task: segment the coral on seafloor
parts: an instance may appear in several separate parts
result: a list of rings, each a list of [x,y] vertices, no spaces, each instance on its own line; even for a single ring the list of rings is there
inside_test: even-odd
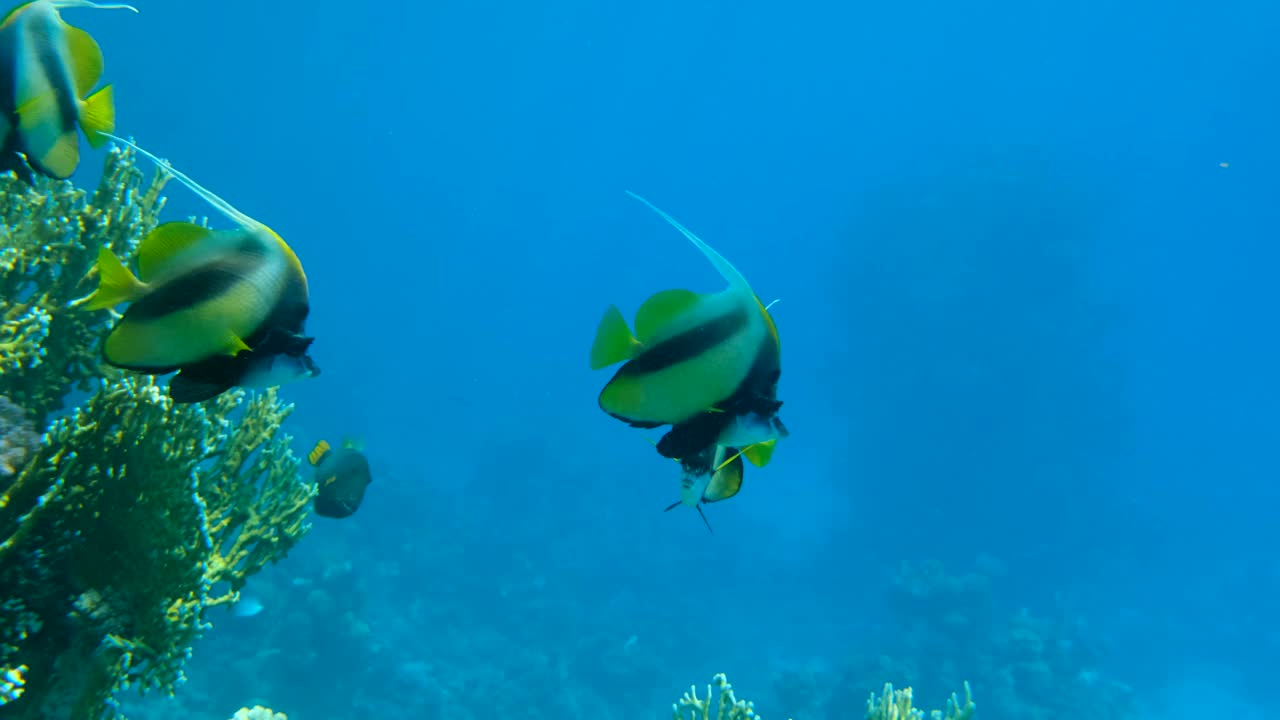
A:
[[[738,699],[724,673],[715,674],[704,698],[698,698],[696,686],[692,686],[673,707],[673,720],[749,720],[760,717],[755,713],[753,703]],[[912,705],[912,688],[895,690],[887,683],[882,694],[878,697],[873,693],[867,703],[866,720],[923,720],[926,716],[931,720],[971,720],[976,708],[971,696],[968,682],[964,683],[965,699],[962,703],[954,693],[949,700],[945,714],[936,710],[926,714]]]
[[[927,716],[924,712],[913,707],[913,690],[909,687],[895,691],[890,684],[886,684],[880,697],[872,694],[867,703],[867,720],[922,720]],[[927,717],[931,720],[969,720],[973,717],[976,707],[972,699],[970,686],[966,681],[964,685],[965,699],[963,704],[954,692],[948,700],[946,712],[935,710],[928,713]]]
[[[305,480],[280,425],[293,409],[270,391],[252,396],[237,390],[198,405],[174,405],[154,378],[111,371],[100,365],[100,344],[112,318],[111,311],[88,311],[78,302],[93,289],[87,273],[101,244],[130,259],[142,234],[155,225],[162,177],[145,186],[129,152],[110,151],[100,187],[91,197],[67,184],[40,179],[31,190],[0,176],[0,215],[7,248],[0,253],[0,391],[24,410],[17,415],[0,411],[0,422],[26,417],[47,430],[8,479],[0,478],[0,665],[24,668],[22,693],[1,702],[4,717],[22,720],[100,720],[120,717],[116,695],[125,688],[171,693],[184,681],[183,668],[195,640],[209,628],[209,608],[234,601],[248,578],[285,555],[307,531],[306,515],[315,486]],[[58,413],[72,390],[89,393],[71,413]]]
[[[94,379],[101,377],[100,342],[113,320],[113,312],[84,310],[82,301],[95,288],[90,273],[104,245],[124,260],[132,257],[138,243],[157,223],[164,201],[160,194],[168,176],[158,171],[148,184],[133,161],[132,151],[109,151],[99,187],[91,194],[68,183],[40,178],[33,188],[9,173],[0,175],[0,284],[0,394],[23,408],[39,428],[44,426],[49,414],[64,407],[65,398],[72,389],[87,390]]]
[[[5,487],[14,474],[25,465],[39,443],[39,434],[34,431],[34,427],[22,409],[7,398],[0,396],[0,489]]]
[[[255,706],[252,708],[242,708],[229,720],[288,720],[287,715],[283,713],[277,713],[270,709],[262,706]]]

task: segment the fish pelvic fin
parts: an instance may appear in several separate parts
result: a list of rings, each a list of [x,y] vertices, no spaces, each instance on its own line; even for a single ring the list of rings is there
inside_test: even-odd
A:
[[[640,342],[631,331],[618,308],[612,304],[606,311],[599,324],[591,351],[590,362],[593,371],[633,358],[638,352],[641,346]]]
[[[308,462],[313,466],[318,465],[330,451],[330,445],[325,441],[320,439],[308,455]]]
[[[91,95],[81,104],[79,121],[81,127],[90,146],[96,149],[105,144],[110,138],[109,134],[115,130],[115,111],[113,86],[107,85]]]
[[[95,266],[99,276],[99,286],[87,300],[85,307],[90,310],[99,310],[113,307],[123,302],[130,302],[144,295],[148,287],[136,278],[132,273],[109,248],[102,246],[99,251],[98,261]]]
[[[671,216],[643,197],[627,189],[627,194],[647,206],[674,227],[689,240],[703,253],[731,287],[737,291],[754,295],[744,276],[726,259],[710,246]]]
[[[707,528],[709,533],[714,534],[714,532],[711,527],[708,520],[705,515],[702,509],[701,505],[697,505],[696,508],[705,525]]]

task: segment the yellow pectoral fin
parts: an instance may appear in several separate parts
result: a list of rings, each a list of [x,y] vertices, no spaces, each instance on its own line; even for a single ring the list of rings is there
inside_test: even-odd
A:
[[[747,458],[752,464],[758,468],[763,468],[769,463],[776,447],[776,438],[749,446],[742,451],[743,456]]]
[[[630,359],[639,351],[640,343],[633,335],[621,313],[616,306],[610,306],[600,322],[591,351],[591,369],[596,370]]]
[[[108,85],[87,98],[80,106],[80,125],[91,147],[98,148],[105,144],[108,139],[108,134],[113,132],[115,128],[115,115],[114,98],[112,86]]]
[[[637,311],[635,321],[636,336],[641,343],[651,343],[654,339],[669,334],[665,331],[676,320],[698,304],[702,296],[689,290],[672,289],[656,293],[645,301]]]
[[[233,332],[229,332],[224,347],[223,352],[228,355],[234,356],[242,351],[246,351],[251,349],[244,340]]]
[[[99,310],[109,308],[124,302],[130,302],[141,296],[146,290],[146,286],[135,277],[107,247],[103,246],[100,250],[96,268],[99,275],[99,286],[87,301],[85,307],[90,310]]]

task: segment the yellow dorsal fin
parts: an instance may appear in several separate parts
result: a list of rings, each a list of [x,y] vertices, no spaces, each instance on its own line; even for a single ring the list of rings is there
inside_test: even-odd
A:
[[[665,328],[699,302],[701,296],[689,290],[673,289],[658,292],[646,300],[637,311],[635,319],[635,335],[640,343],[650,343],[653,339],[662,335]]]
[[[63,22],[61,23],[66,39],[67,47],[70,55],[68,64],[75,83],[77,99],[87,97],[101,78],[104,65],[103,56],[99,45],[89,33],[81,29]]]
[[[626,321],[616,306],[610,306],[601,320],[592,346],[590,360],[592,369],[596,370],[632,358],[639,351],[640,344],[628,327]]]
[[[320,440],[308,454],[308,462],[313,466],[318,465],[329,452],[330,448],[329,444],[324,440]]]
[[[162,224],[153,229],[141,242],[138,249],[139,277],[145,281],[150,281],[169,267],[184,253],[210,238],[213,234],[211,230],[189,222],[175,221]]]
[[[357,451],[358,452],[363,452],[365,447],[363,439],[351,437],[346,437],[343,441],[343,448]]]
[[[99,148],[107,142],[109,133],[115,130],[115,118],[114,91],[112,85],[107,85],[97,92],[89,96],[80,106],[79,124],[92,148]]]
[[[764,468],[770,461],[776,447],[777,439],[771,439],[766,441],[754,444],[749,446],[742,451],[743,456],[747,458],[756,468]]]
[[[146,290],[146,286],[135,277],[107,247],[100,247],[98,260],[95,266],[99,276],[99,286],[86,302],[85,309],[96,310],[110,308],[123,302],[130,302],[141,296]]]

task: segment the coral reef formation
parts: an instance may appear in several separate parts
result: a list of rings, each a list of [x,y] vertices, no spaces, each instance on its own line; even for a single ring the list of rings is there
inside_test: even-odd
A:
[[[127,259],[161,207],[159,175],[145,188],[128,152],[111,151],[99,189],[90,197],[67,184],[41,180],[30,192],[17,185],[2,188],[0,207],[8,247],[0,255],[0,288],[5,293],[0,332],[0,389],[27,411],[3,416],[53,421],[15,475],[0,484],[0,606],[0,667],[26,665],[24,693],[5,708],[6,717],[89,720],[120,717],[116,696],[123,688],[172,692],[180,684],[192,644],[209,626],[209,608],[235,601],[247,578],[285,555],[307,531],[306,514],[315,487],[304,480],[280,425],[292,410],[272,390],[251,398],[237,390],[203,405],[175,406],[152,377],[128,376],[103,368],[97,358],[111,312],[83,310],[79,302],[89,291],[86,275],[101,244]],[[90,395],[71,413],[57,413],[74,389]]]
[[[85,310],[80,302],[93,288],[86,278],[94,266],[100,247],[106,246],[123,259],[131,257],[137,244],[156,224],[164,202],[160,194],[168,176],[158,172],[147,184],[129,152],[110,151],[98,189],[92,195],[68,183],[43,180],[30,187],[8,173],[0,177],[0,260],[0,393],[24,409],[38,426],[43,428],[49,413],[63,408],[68,393],[73,389],[88,390],[93,380],[102,376],[99,344],[113,317],[110,312]]]
[[[0,396],[0,488],[5,487],[10,479],[25,465],[39,443],[39,436],[23,410],[7,398]]]
[[[236,712],[230,720],[288,720],[287,715],[283,713],[277,713],[270,709],[262,706],[255,706],[252,708],[242,708]]]
[[[843,717],[843,698],[872,678],[888,678],[930,693],[959,686],[965,676],[977,677],[976,691],[987,699],[982,716],[994,720],[1047,720],[1066,716],[1083,720],[1128,720],[1136,715],[1132,687],[1110,677],[1105,668],[1103,642],[1079,616],[1069,614],[1046,617],[1001,602],[1011,596],[1000,584],[1005,571],[997,559],[979,556],[972,570],[956,573],[934,560],[901,563],[889,580],[886,597],[893,622],[883,627],[880,640],[892,651],[851,655],[841,667],[786,671],[778,677],[775,690],[783,703],[810,718]]]
[[[911,687],[895,691],[891,684],[886,684],[880,696],[872,694],[867,703],[867,720],[922,720],[927,716],[924,712],[913,707],[913,692]],[[928,713],[929,720],[970,720],[977,708],[973,702],[969,683],[964,683],[965,699],[962,704],[954,692],[948,700],[946,712],[935,710]]]
[[[754,703],[737,698],[724,673],[715,674],[704,698],[698,698],[696,686],[692,686],[673,707],[673,720],[749,720],[760,717],[754,712]],[[967,681],[964,685],[965,699],[962,703],[954,693],[948,701],[945,713],[935,710],[927,714],[913,707],[913,693],[910,687],[896,691],[887,683],[881,695],[877,696],[873,693],[867,703],[866,720],[923,720],[926,716],[932,720],[971,720],[976,709]]]

